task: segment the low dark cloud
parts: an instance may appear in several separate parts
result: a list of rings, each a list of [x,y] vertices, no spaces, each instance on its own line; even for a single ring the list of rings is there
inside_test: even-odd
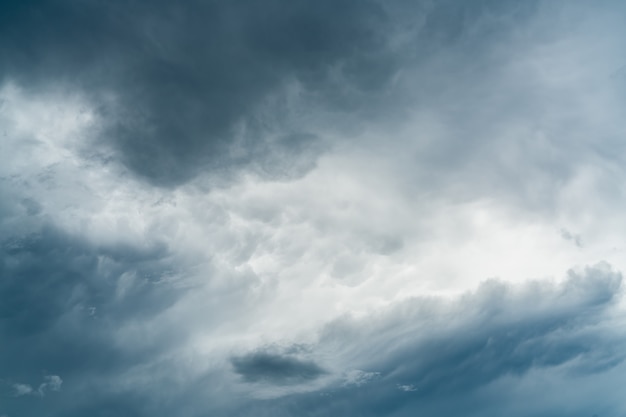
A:
[[[234,370],[238,374],[247,382],[263,382],[282,385],[289,384],[295,384],[312,381],[326,373],[323,368],[312,361],[300,359],[292,356],[262,351],[258,351],[247,355],[233,358],[231,360]]]
[[[151,248],[119,247],[99,247],[79,237],[70,235],[45,224],[32,233],[21,235],[4,227],[0,250],[0,336],[3,341],[0,351],[0,366],[2,370],[3,392],[19,385],[34,387],[33,392],[46,399],[8,395],[3,400],[3,411],[18,415],[27,410],[40,410],[63,398],[63,391],[79,391],[160,355],[182,341],[184,337],[173,330],[139,337],[129,334],[124,338],[119,331],[136,321],[149,321],[150,317],[165,310],[179,298],[181,292],[168,283],[167,278],[172,268],[167,248],[158,246]],[[120,285],[124,285],[124,294],[120,293]]]
[[[181,5],[159,0],[147,2],[115,1],[40,0],[31,2],[4,1],[0,18],[0,77],[34,91],[60,87],[80,91],[94,107],[102,123],[90,133],[93,137],[84,153],[91,158],[120,161],[135,174],[157,185],[175,186],[205,171],[228,175],[244,167],[273,179],[296,178],[309,170],[329,143],[322,137],[332,126],[313,126],[305,120],[316,107],[358,125],[370,119],[402,109],[389,100],[391,82],[398,73],[475,31],[474,21],[487,22],[477,30],[505,31],[504,21],[526,18],[534,8],[530,6],[506,8],[491,0],[470,7],[455,1],[406,3],[398,1],[387,4],[373,0],[299,1],[188,1]],[[401,50],[392,44],[396,36],[414,38]],[[499,16],[491,21],[482,17]],[[288,92],[295,87],[296,96]]]
[[[263,106],[270,105],[269,113],[284,114],[291,109],[270,101],[291,83],[297,83],[317,95],[340,94],[346,87],[332,84],[329,73],[337,66],[349,66],[348,84],[361,78],[380,78],[382,83],[391,75],[390,69],[367,66],[367,62],[380,59],[384,53],[384,31],[388,26],[382,8],[375,1],[273,1],[261,3],[246,1],[192,1],[179,4],[164,2],[42,0],[34,2],[9,2],[3,4],[0,20],[0,76],[30,88],[63,85],[82,90],[95,104],[104,124],[98,140],[112,145],[115,156],[135,173],[157,184],[172,185],[184,182],[203,170],[227,171],[272,157],[273,151],[284,153],[282,160],[294,158],[315,159],[319,145],[317,136],[299,127],[282,125],[285,118],[272,115],[272,121],[260,116]],[[279,174],[283,177],[300,174],[303,168],[298,166],[293,172],[287,165]],[[236,125],[244,126],[246,132],[236,140]],[[271,168],[275,162],[263,165]]]

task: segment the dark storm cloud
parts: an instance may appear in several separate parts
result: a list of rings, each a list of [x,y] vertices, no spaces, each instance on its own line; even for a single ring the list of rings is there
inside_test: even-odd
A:
[[[296,384],[313,380],[326,373],[320,366],[311,361],[301,359],[287,355],[263,351],[259,351],[244,356],[232,358],[231,361],[235,372],[243,377],[246,382],[265,382],[273,384]]]
[[[65,312],[80,303],[94,308],[102,314],[127,314],[144,313],[147,308],[159,311],[163,306],[154,298],[142,305],[131,297],[151,288],[150,284],[156,284],[164,274],[160,260],[166,258],[166,249],[158,247],[145,250],[131,248],[95,248],[51,227],[43,227],[40,231],[24,236],[10,236],[2,241],[2,262],[0,271],[2,278],[0,290],[4,301],[2,308],[3,317],[9,319],[4,330],[28,334],[45,328]],[[142,288],[113,307],[108,304],[114,297],[119,277],[126,272],[138,273]]]
[[[309,114],[320,102],[326,114],[338,112],[359,125],[358,109],[372,108],[367,117],[393,112],[386,91],[390,81],[409,62],[421,61],[439,47],[459,40],[467,32],[476,31],[471,22],[483,15],[512,14],[503,2],[483,1],[469,6],[457,1],[403,3],[399,1],[386,4],[371,0],[273,1],[188,1],[184,2],[115,0],[111,1],[43,0],[27,2],[17,1],[3,2],[0,17],[0,77],[35,91],[60,85],[81,90],[90,100],[103,122],[85,153],[98,159],[110,146],[115,157],[135,173],[159,185],[178,185],[202,171],[226,173],[245,166],[271,178],[287,178],[301,175],[312,167],[316,158],[324,148],[323,129],[289,121],[290,113]],[[285,92],[291,84],[300,86],[297,101],[305,101],[304,107],[293,110]],[[404,49],[390,46],[391,39],[401,30],[409,30],[411,38]],[[487,30],[502,30],[502,19],[494,19],[498,23]]]
[[[117,0],[106,2],[94,1],[52,0],[46,1],[3,3],[0,21],[0,71],[3,76],[30,88],[43,88],[48,84],[67,84],[84,90],[97,104],[105,125],[101,136],[113,145],[118,157],[135,172],[159,184],[175,184],[188,179],[202,169],[224,170],[267,157],[276,148],[288,158],[314,157],[319,148],[314,135],[291,128],[266,126],[266,121],[256,119],[254,113],[267,97],[294,81],[320,94],[340,91],[329,83],[328,73],[333,65],[348,63],[358,78],[365,62],[380,53],[385,21],[381,8],[373,2],[348,0],[312,2],[304,1],[194,1],[179,3],[162,1],[140,2]],[[235,125],[238,121],[248,127],[236,156],[230,155]],[[285,137],[276,144],[266,138],[268,134]],[[279,107],[273,111],[284,112],[290,110]]]
[[[3,411],[15,415],[46,409],[51,402],[58,401],[66,390],[77,390],[82,382],[92,385],[159,355],[181,340],[181,336],[166,330],[157,335],[119,340],[118,331],[130,323],[148,319],[153,315],[165,310],[179,298],[180,292],[168,284],[166,278],[172,267],[167,248],[97,247],[78,237],[71,236],[50,226],[43,226],[29,235],[19,235],[4,227],[0,250],[0,352],[0,366],[2,370],[3,392],[18,384],[40,387],[45,400],[24,396],[3,395]],[[132,274],[134,280],[126,286],[123,296],[119,294],[119,286],[124,274]],[[41,385],[42,377],[57,383],[55,391]]]

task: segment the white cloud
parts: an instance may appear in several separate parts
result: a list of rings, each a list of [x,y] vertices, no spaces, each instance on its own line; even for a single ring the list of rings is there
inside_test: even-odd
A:
[[[15,396],[19,396],[28,395],[33,393],[33,389],[31,386],[27,384],[16,383],[12,385],[12,386],[14,390],[14,394]]]
[[[366,384],[375,378],[380,377],[380,372],[369,372],[356,369],[348,371],[344,375],[344,386],[360,386]]]
[[[46,393],[60,391],[63,381],[58,375],[46,375],[43,377],[43,381],[36,390],[29,384],[17,383],[12,384],[15,396],[23,396],[28,395],[45,396]]]
[[[43,383],[39,385],[37,392],[43,396],[46,392],[53,391],[60,391],[63,380],[57,375],[45,375]]]

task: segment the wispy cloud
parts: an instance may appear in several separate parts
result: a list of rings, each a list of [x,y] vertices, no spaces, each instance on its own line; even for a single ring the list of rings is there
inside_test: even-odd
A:
[[[30,384],[17,383],[11,384],[14,391],[14,395],[18,397],[28,395],[33,395],[42,397],[46,395],[46,393],[53,392],[57,392],[61,390],[61,386],[63,382],[61,378],[57,375],[45,375],[43,378],[44,382],[40,383],[36,391]]]
[[[14,392],[16,396],[21,396],[31,394],[33,393],[33,389],[30,385],[26,384],[15,383],[12,386],[15,392]]]

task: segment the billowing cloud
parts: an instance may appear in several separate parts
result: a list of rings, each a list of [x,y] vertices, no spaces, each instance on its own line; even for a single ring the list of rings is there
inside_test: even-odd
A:
[[[626,267],[624,169],[624,5],[611,0],[589,5],[575,1],[300,1],[114,1],[40,0],[32,2],[3,2],[0,13],[0,415],[95,416],[392,416],[441,415],[494,416],[592,415],[618,417],[626,412],[618,389],[624,370],[624,310],[622,274]]]
[[[2,74],[5,80],[48,88],[67,84],[79,89],[97,103],[97,111],[104,121],[89,153],[109,153],[97,144],[104,142],[111,146],[110,152],[135,173],[157,184],[176,185],[207,169],[224,171],[268,159],[260,168],[280,177],[297,175],[308,168],[320,147],[319,138],[304,125],[293,125],[285,115],[294,110],[289,107],[289,91],[304,89],[305,94],[330,96],[323,100],[342,101],[342,92],[332,87],[363,89],[358,84],[362,76],[383,83],[393,74],[384,64],[372,75],[367,61],[381,61],[386,57],[385,32],[389,26],[381,6],[375,2],[344,0],[338,2],[274,1],[262,5],[255,2],[193,1],[180,6],[165,2],[136,3],[121,1],[103,3],[96,1],[80,2],[70,1],[43,1],[29,5],[13,2],[3,7],[2,28]],[[344,67],[350,87],[332,80],[332,72]],[[283,155],[276,160],[275,152]]]

